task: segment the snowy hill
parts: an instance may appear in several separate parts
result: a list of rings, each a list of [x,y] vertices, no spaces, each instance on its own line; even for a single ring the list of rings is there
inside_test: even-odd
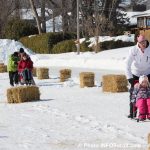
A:
[[[29,55],[34,55],[34,53],[29,49],[23,46],[23,44],[19,42],[14,40],[4,39],[0,39],[0,62],[2,62],[6,64],[7,64],[8,59],[9,55],[16,51],[20,51],[19,50],[21,47],[24,48],[25,52]]]

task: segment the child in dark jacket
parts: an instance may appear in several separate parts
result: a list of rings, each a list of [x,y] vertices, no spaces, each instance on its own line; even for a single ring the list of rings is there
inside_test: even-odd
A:
[[[20,75],[20,80],[21,84],[31,84],[33,76],[32,78],[32,75],[33,63],[31,59],[30,58],[26,53],[24,53],[21,60],[19,61],[18,66],[18,71]]]
[[[148,80],[148,77],[144,75],[142,76],[140,76],[139,81],[139,83],[135,84],[134,89],[132,96],[132,102],[135,103],[136,106],[139,112],[139,117],[138,115],[139,120],[143,121],[144,120],[145,120],[147,116],[147,119],[150,119],[150,84]]]

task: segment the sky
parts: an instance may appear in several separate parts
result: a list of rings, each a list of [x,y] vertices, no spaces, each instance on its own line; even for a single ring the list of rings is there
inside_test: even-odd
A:
[[[7,89],[10,88],[8,73],[0,73],[0,132],[0,149],[3,150],[100,150],[143,150],[147,149],[147,138],[150,128],[150,121],[136,123],[138,122],[128,119],[127,117],[129,110],[129,92],[113,93],[107,92],[103,92],[101,84],[103,75],[112,74],[124,74],[124,61],[131,47],[120,48],[118,49],[109,50],[97,53],[91,52],[80,53],[80,56],[76,53],[52,54],[38,54],[32,53],[30,49],[25,48],[21,43],[5,39],[0,40],[0,50],[1,62],[7,63],[8,55],[19,49],[20,47],[24,47],[25,50],[30,56],[34,63],[35,67],[49,67],[49,79],[38,80],[36,76],[34,79],[36,84],[39,88],[40,92],[40,100],[33,102],[29,102],[17,104],[7,104]],[[95,86],[90,88],[86,87],[84,88],[80,88],[80,81],[79,74],[82,72],[93,72],[95,75]],[[60,76],[59,71],[66,68],[72,69],[71,78],[64,82],[60,82]],[[128,35],[124,38],[128,39]]]

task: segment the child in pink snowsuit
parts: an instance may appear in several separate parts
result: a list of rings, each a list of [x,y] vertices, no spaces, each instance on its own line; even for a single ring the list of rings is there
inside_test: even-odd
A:
[[[139,117],[138,115],[139,120],[143,121],[144,120],[147,118],[148,119],[150,119],[150,84],[148,80],[148,77],[144,75],[142,76],[140,76],[139,81],[140,82],[135,84],[133,93],[132,98],[133,101],[131,102],[135,102],[135,104],[139,112]]]

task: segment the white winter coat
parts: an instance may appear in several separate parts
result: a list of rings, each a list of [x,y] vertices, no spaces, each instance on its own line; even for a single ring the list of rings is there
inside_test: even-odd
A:
[[[144,50],[144,54],[138,46],[138,43],[137,45],[133,47],[133,48],[129,50],[129,54],[126,59],[125,64],[125,72],[127,79],[133,78],[133,74],[139,77],[140,76],[142,75],[146,75],[150,74],[150,45],[145,49]]]

